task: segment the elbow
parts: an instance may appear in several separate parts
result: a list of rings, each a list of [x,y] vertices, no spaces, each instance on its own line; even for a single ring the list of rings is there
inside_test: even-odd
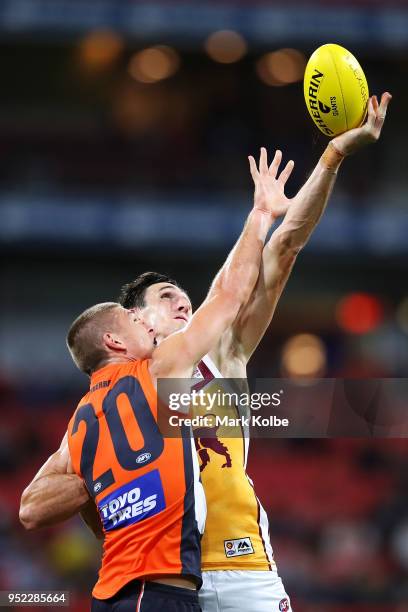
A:
[[[26,530],[31,531],[37,529],[41,526],[38,521],[33,507],[27,498],[27,489],[23,493],[20,504],[19,513],[19,520],[22,525]]]
[[[41,526],[35,518],[33,513],[30,508],[30,506],[25,506],[21,505],[19,512],[19,518],[20,522],[24,528],[28,531],[32,531],[37,529]]]

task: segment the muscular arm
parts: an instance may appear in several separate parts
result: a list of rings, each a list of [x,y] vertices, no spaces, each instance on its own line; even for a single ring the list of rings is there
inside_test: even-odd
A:
[[[90,498],[82,479],[73,473],[68,446],[66,433],[60,447],[46,462],[23,492],[20,505],[19,518],[24,527],[29,530],[50,526],[67,519],[80,512],[85,521],[98,538],[102,533],[100,522],[95,505]]]
[[[336,179],[336,173],[326,167],[321,158],[311,176],[303,187],[291,202],[290,206],[282,223],[274,232],[264,248],[262,256],[262,264],[257,284],[249,301],[243,309],[234,327],[232,341],[236,343],[235,347],[243,362],[247,362],[262,338],[271,321],[279,299],[285,286],[298,254],[308,240],[324,211]]]
[[[189,377],[196,362],[200,360],[217,341],[224,330],[231,325],[241,306],[250,298],[258,276],[264,242],[272,222],[272,218],[268,211],[254,207],[249,215],[241,236],[216,280],[206,300],[193,317],[186,329],[165,339],[154,352],[150,366],[153,378],[164,377]],[[87,525],[98,535],[102,534],[99,517],[82,480],[77,475],[73,475],[66,435],[59,450],[50,457],[23,493],[20,510],[20,520],[27,529],[33,529],[54,524],[70,517],[80,511]]]
[[[343,159],[365,145],[378,140],[391,96],[386,93],[382,97],[380,106],[375,97],[371,98],[368,111],[368,119],[364,126],[349,131],[333,139],[320,159],[311,175],[299,192],[288,204],[288,209],[281,225],[272,235],[263,252],[261,269],[256,287],[248,303],[242,310],[232,330],[230,343],[219,361],[238,353],[241,362],[245,365],[260,341],[270,323],[280,296],[289,276],[297,255],[308,241],[324,211],[336,180],[337,172]],[[259,177],[255,176],[255,198],[257,195],[257,184]],[[268,197],[276,197],[276,184],[275,191]],[[285,200],[282,188],[281,199]]]
[[[272,217],[268,210],[254,207],[249,216],[239,239],[223,267],[217,275],[205,301],[193,316],[187,327],[165,339],[154,352],[150,366],[150,370],[154,378],[163,377],[189,377],[193,367],[218,341],[223,332],[231,325],[243,304],[247,302],[253,290],[258,277],[264,243],[272,221]]]

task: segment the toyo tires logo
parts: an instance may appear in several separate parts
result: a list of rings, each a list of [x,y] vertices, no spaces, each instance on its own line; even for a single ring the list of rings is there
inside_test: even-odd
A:
[[[162,483],[158,469],[152,471],[121,486],[116,488],[113,492],[98,503],[98,508],[105,532],[133,524],[157,514],[166,508]]]

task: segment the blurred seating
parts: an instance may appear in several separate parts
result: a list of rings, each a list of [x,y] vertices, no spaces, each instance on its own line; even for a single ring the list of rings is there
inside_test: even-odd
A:
[[[297,610],[310,612],[405,612],[408,548],[407,527],[407,492],[408,442],[404,440],[273,440],[257,439],[252,442],[249,465],[249,472],[255,482],[258,495],[267,509],[271,521],[272,539],[280,572],[284,578]],[[17,514],[21,491],[47,456],[57,448],[64,433],[73,403],[51,406],[33,411],[15,402],[12,410],[3,411],[1,432],[0,495],[3,511],[0,527],[1,550],[7,551],[0,561],[0,589],[25,588],[69,589],[72,598],[70,610],[85,610],[99,563],[100,545],[76,517],[55,528],[34,532],[25,532],[18,522]]]

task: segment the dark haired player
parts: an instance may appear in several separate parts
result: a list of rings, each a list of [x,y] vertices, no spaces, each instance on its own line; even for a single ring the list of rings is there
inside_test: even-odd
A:
[[[199,437],[197,447],[201,472],[208,508],[206,527],[202,542],[202,562],[204,585],[200,592],[200,601],[204,611],[237,609],[258,612],[274,609],[290,610],[289,599],[278,576],[269,537],[269,527],[266,514],[255,494],[252,482],[246,474],[248,438],[242,443],[242,435],[238,427],[233,432],[229,426],[226,437]],[[269,176],[265,150],[261,156],[259,172],[251,159],[251,171],[255,185],[255,200],[273,202],[275,217],[288,209],[281,226],[274,233],[264,249],[260,274],[256,288],[248,303],[214,349],[198,364],[196,376],[201,376],[213,393],[221,378],[245,378],[247,362],[267,329],[298,252],[305,244],[321,216],[335,181],[337,171],[343,158],[379,136],[390,97],[385,93],[379,107],[376,98],[371,98],[368,121],[364,127],[349,131],[332,141],[308,181],[290,204],[284,195],[283,187],[293,166],[290,162],[276,182],[275,169],[281,159],[280,152],[275,156]],[[122,288],[120,300],[125,307],[136,308],[163,338],[184,326],[191,317],[191,304],[186,292],[171,279],[156,273],[145,273]],[[239,413],[243,412],[242,407],[236,407]],[[245,584],[245,592],[239,587]]]
[[[267,164],[266,151],[262,152],[259,171],[251,158],[251,172],[255,185],[255,200],[259,206],[272,206],[274,216],[287,212],[282,223],[265,246],[257,285],[250,299],[216,346],[197,366],[202,376],[208,383],[215,377],[237,378],[246,376],[246,364],[266,330],[297,255],[307,241],[323,212],[335,180],[337,171],[343,159],[363,146],[379,138],[390,96],[384,93],[379,106],[375,97],[370,100],[367,124],[359,128],[347,132],[331,141],[308,181],[291,202],[284,196],[284,186],[293,166],[290,162],[277,180],[276,176],[281,157],[278,151],[269,169]],[[247,441],[244,449],[240,437],[220,440],[228,450],[230,462],[220,453],[208,451],[204,462],[201,456],[202,478],[207,498],[208,512],[206,529],[202,543],[204,583],[200,593],[200,602],[205,612],[237,610],[244,612],[261,612],[273,610],[290,610],[290,604],[276,571],[269,539],[266,515],[255,495],[251,482],[246,474]],[[146,273],[124,287],[121,298],[123,305],[135,308],[162,338],[184,327],[191,317],[191,304],[188,297],[172,279],[153,273]],[[46,493],[37,503],[40,526],[53,518],[46,510]],[[96,528],[95,521],[88,512],[88,520]],[[228,486],[228,497],[224,494]]]

